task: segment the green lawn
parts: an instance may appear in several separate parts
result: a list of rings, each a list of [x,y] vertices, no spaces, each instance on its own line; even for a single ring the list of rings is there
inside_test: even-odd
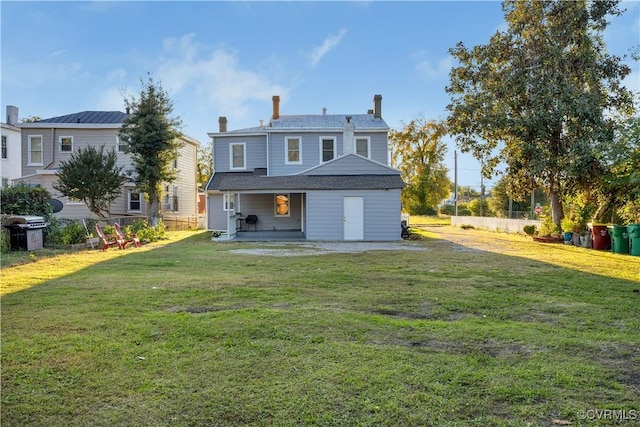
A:
[[[465,237],[508,240],[508,251],[480,250],[438,239],[432,231],[411,244],[425,247],[423,251],[391,251],[288,257],[244,255],[229,251],[265,246],[254,243],[211,243],[208,233],[170,233],[170,240],[123,251],[84,251],[2,268],[2,426],[188,426],[285,425],[548,426],[567,421],[573,426],[614,425],[613,413],[631,418],[620,425],[640,424],[640,258],[546,244],[467,229]]]

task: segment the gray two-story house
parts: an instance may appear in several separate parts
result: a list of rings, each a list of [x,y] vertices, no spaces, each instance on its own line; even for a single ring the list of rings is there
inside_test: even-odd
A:
[[[400,193],[404,185],[398,170],[389,166],[388,127],[381,115],[382,96],[375,95],[373,109],[364,114],[326,114],[326,110],[317,115],[280,115],[280,98],[273,96],[273,112],[269,122],[258,127],[231,131],[227,131],[227,118],[219,118],[219,132],[209,134],[213,141],[214,173],[206,186],[207,194],[208,229],[222,232],[227,238],[232,239],[240,232],[263,231],[297,231],[308,240],[356,240],[379,241],[399,240],[401,236],[401,214]]]
[[[127,153],[127,147],[122,144],[118,136],[119,131],[128,113],[116,111],[84,111],[76,113],[20,124],[22,136],[22,176],[14,182],[45,187],[52,195],[57,217],[82,219],[94,217],[84,202],[63,196],[53,188],[61,162],[69,160],[78,150],[91,146],[99,147],[104,146],[106,150],[114,150],[117,155],[117,165],[122,166],[124,171],[132,170],[131,155]],[[187,224],[192,227],[198,224],[198,196],[196,170],[198,141],[184,135],[180,137],[183,144],[179,151],[179,157],[173,166],[177,171],[177,180],[164,184],[161,199],[161,208],[165,222],[170,222],[173,226],[183,228]],[[146,216],[148,204],[143,193],[139,190],[131,177],[122,187],[121,196],[111,203],[110,217]]]

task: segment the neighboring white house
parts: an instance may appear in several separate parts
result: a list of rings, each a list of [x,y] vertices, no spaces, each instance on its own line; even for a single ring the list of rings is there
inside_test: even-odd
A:
[[[62,209],[55,213],[56,217],[71,218],[89,218],[94,216],[83,202],[62,196],[52,187],[57,178],[57,172],[61,162],[68,159],[81,148],[92,145],[98,147],[104,145],[106,150],[112,149],[116,151],[119,166],[124,166],[125,171],[132,169],[131,156],[125,152],[127,148],[119,143],[118,132],[128,114],[116,111],[86,111],[78,113],[46,119],[30,123],[21,123],[22,169],[22,176],[15,181],[45,187],[59,203],[53,203]],[[179,149],[179,157],[173,166],[178,172],[178,177],[174,182],[163,185],[161,200],[164,221],[186,222],[192,226],[198,224],[198,194],[196,173],[198,141],[186,136],[182,136],[183,147]],[[147,214],[147,203],[143,194],[136,187],[135,182],[131,180],[123,186],[121,196],[111,204],[110,216],[143,216]]]
[[[1,149],[0,172],[1,179],[0,184],[2,188],[12,185],[14,180],[22,176],[21,170],[22,166],[21,131],[18,125],[18,108],[14,106],[7,106],[6,111],[6,122],[1,122]]]
[[[209,134],[213,141],[214,173],[206,186],[207,194],[208,229],[223,232],[230,239],[246,229],[261,231],[297,231],[308,240],[399,240],[401,236],[401,211],[400,194],[404,184],[398,170],[389,166],[388,127],[381,115],[382,96],[375,95],[374,108],[365,114],[326,114],[326,110],[316,115],[280,115],[279,96],[273,96],[273,115],[268,123],[255,128],[227,131],[227,118],[219,118],[219,132]]]

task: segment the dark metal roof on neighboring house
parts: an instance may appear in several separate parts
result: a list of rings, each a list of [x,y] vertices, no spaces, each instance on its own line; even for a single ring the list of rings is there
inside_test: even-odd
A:
[[[354,190],[377,189],[392,189],[403,188],[405,185],[399,174],[385,175],[319,175],[315,176],[305,175],[275,176],[259,176],[251,172],[225,172],[214,174],[208,185],[207,190],[231,191],[298,190]]]
[[[66,123],[89,124],[122,124],[128,115],[125,113],[117,111],[85,111],[77,113],[40,120],[34,123]]]

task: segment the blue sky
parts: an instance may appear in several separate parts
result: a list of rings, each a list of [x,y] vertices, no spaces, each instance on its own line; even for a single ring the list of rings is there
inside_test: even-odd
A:
[[[0,2],[1,25],[1,97],[3,113],[7,105],[19,106],[21,118],[37,115],[46,118],[88,110],[124,110],[123,95],[137,95],[141,80],[149,73],[162,84],[174,102],[174,112],[183,119],[183,132],[202,142],[208,142],[207,132],[218,131],[218,116],[228,116],[230,130],[254,126],[271,117],[271,95],[281,95],[280,114],[320,114],[325,106],[330,114],[364,113],[371,108],[374,94],[383,95],[382,114],[389,126],[396,129],[415,118],[440,119],[446,116],[448,73],[454,62],[447,51],[460,40],[468,46],[486,43],[494,32],[506,29],[500,1],[326,2],[143,2]],[[640,2],[623,2],[627,12],[621,17],[614,18],[605,38],[610,53],[623,55],[640,42]],[[459,154],[458,184],[480,189],[480,168],[472,156]],[[630,62],[634,73],[624,83],[635,91],[640,90],[639,64]],[[454,144],[450,139],[446,162],[452,181]]]

